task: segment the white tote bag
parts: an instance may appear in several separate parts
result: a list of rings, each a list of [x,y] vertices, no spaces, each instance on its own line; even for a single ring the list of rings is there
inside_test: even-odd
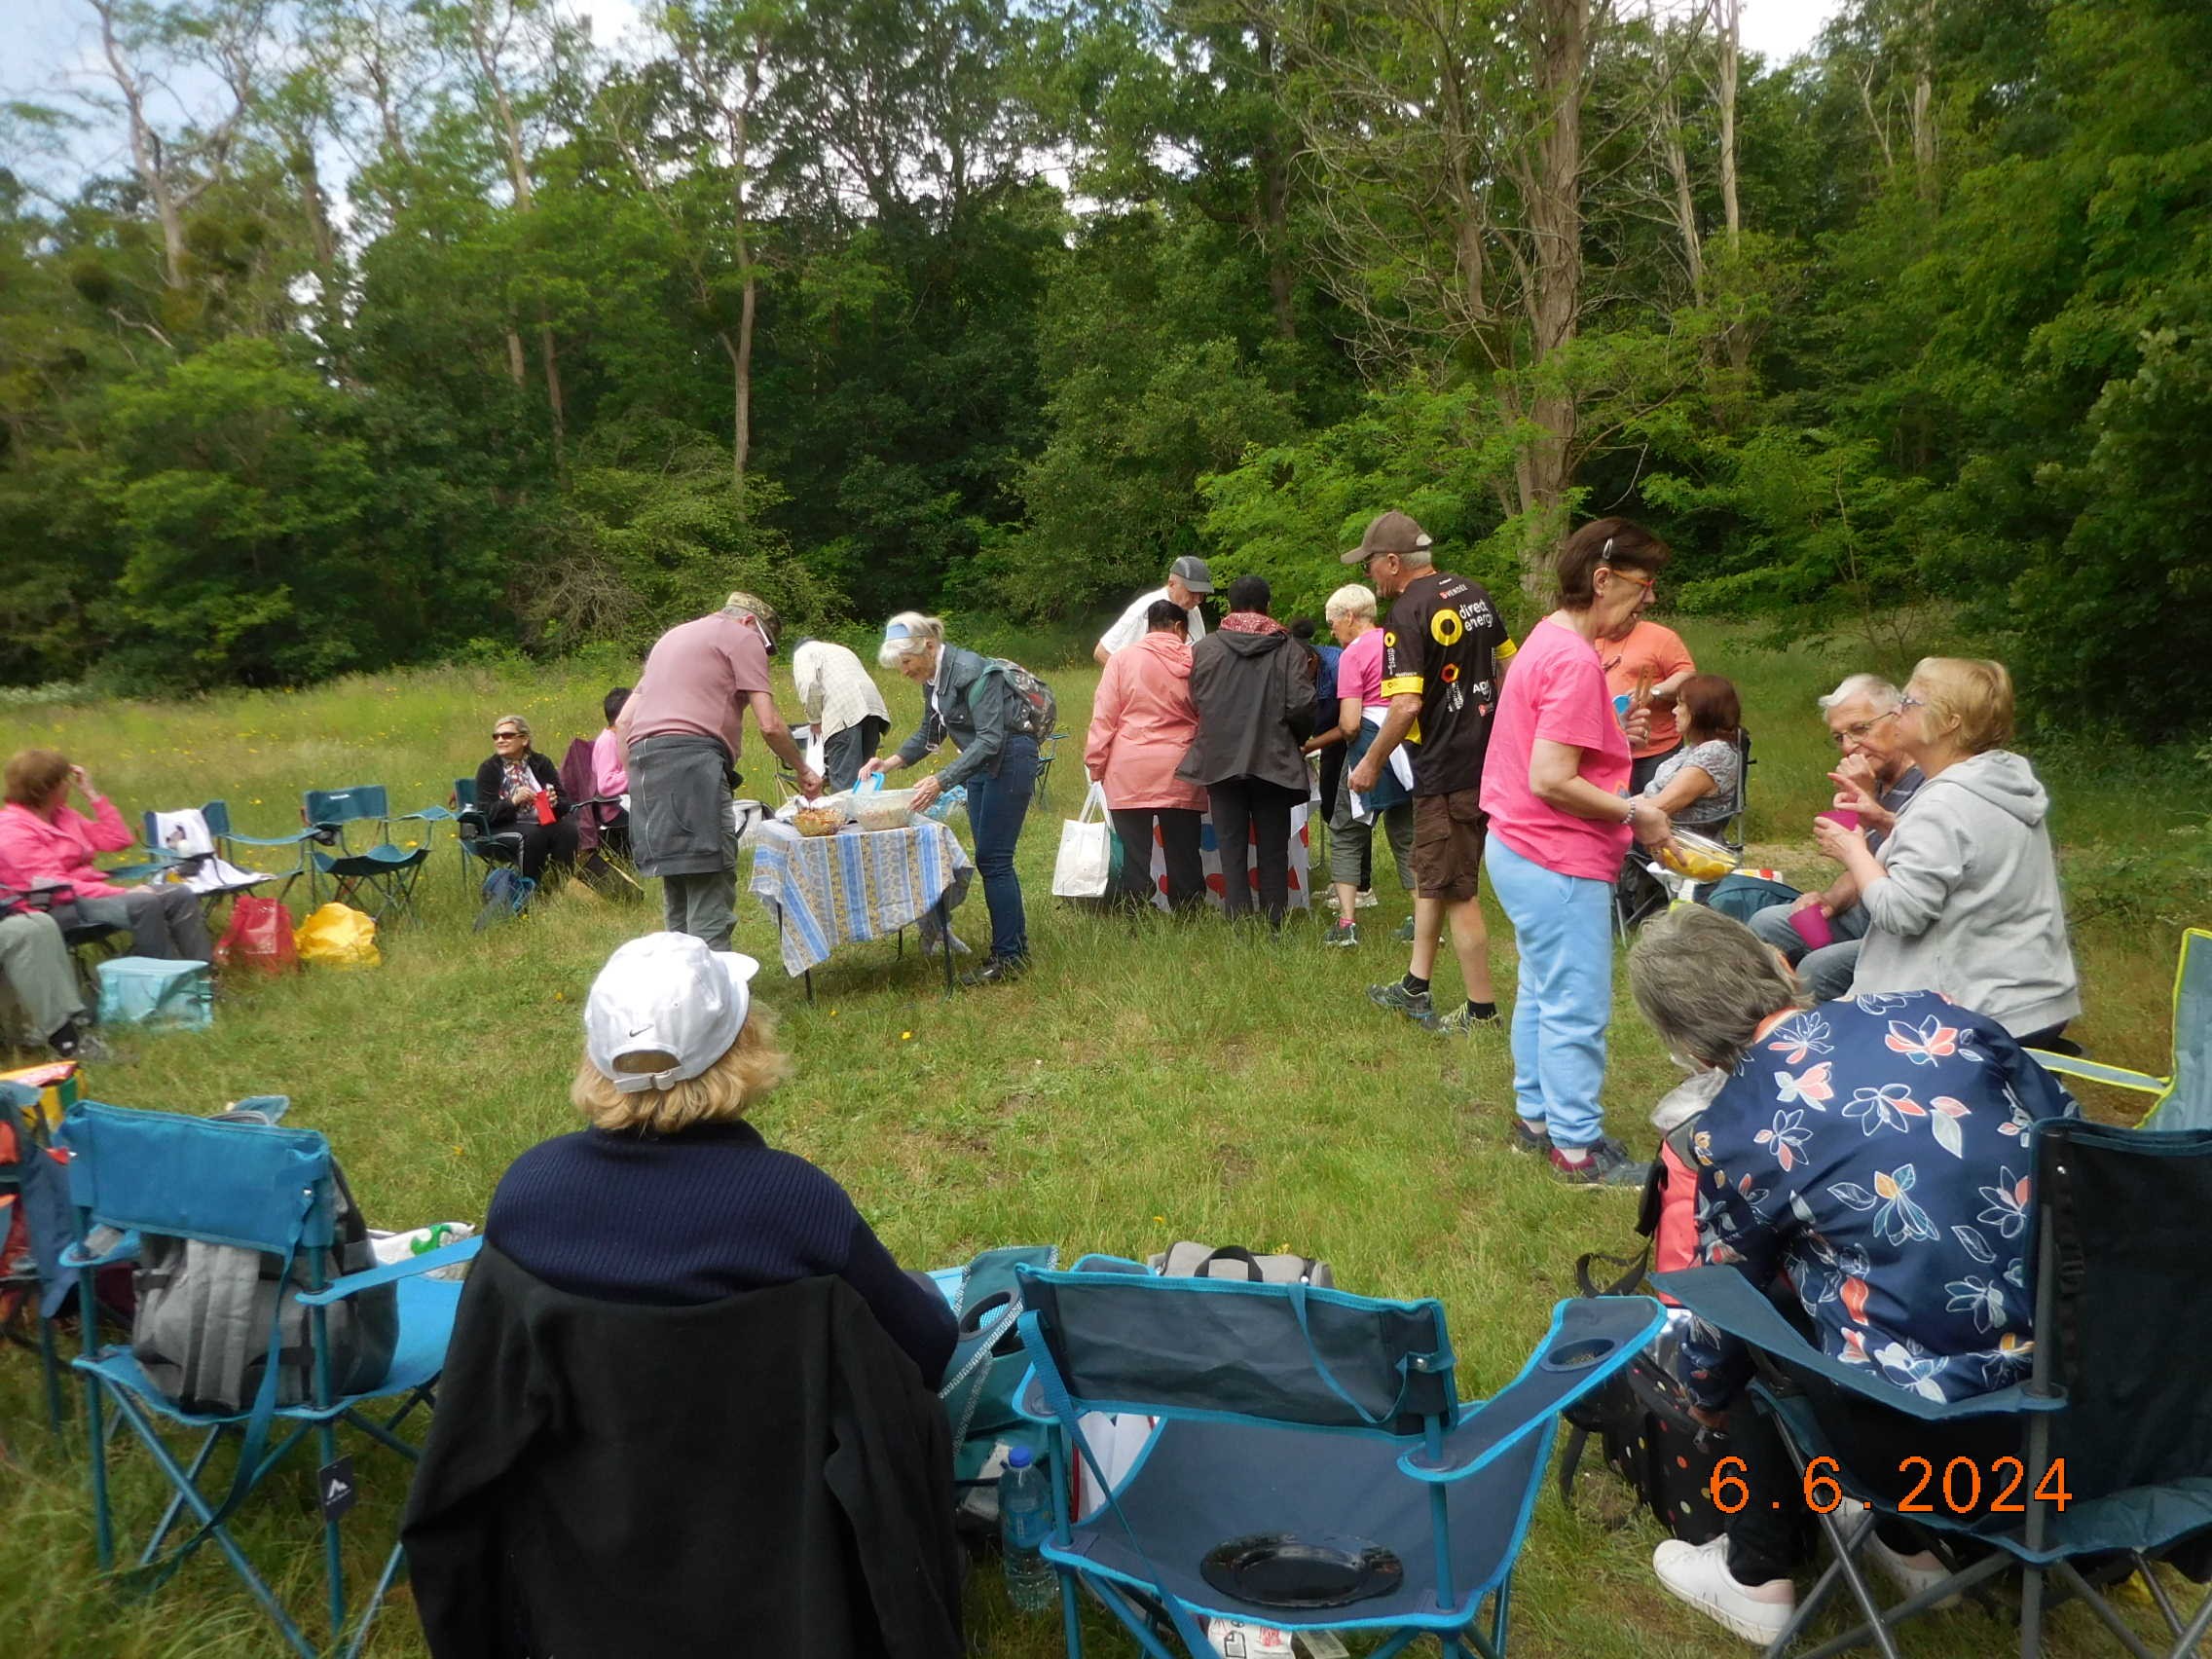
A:
[[[1056,897],[1094,899],[1104,897],[1110,885],[1112,861],[1112,830],[1104,820],[1105,805],[1102,786],[1091,783],[1076,819],[1063,821],[1051,890]]]

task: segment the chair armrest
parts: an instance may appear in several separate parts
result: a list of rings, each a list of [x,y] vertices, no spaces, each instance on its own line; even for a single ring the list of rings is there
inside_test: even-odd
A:
[[[399,815],[387,822],[398,822],[421,821],[435,823],[450,821],[456,816],[455,812],[444,806],[432,805],[415,812]]]
[[[70,1270],[97,1269],[136,1261],[141,1251],[141,1234],[134,1230],[123,1233],[107,1250],[96,1255],[85,1255],[81,1243],[74,1242],[64,1247],[59,1258],[61,1266]]]
[[[1605,1382],[1651,1341],[1666,1321],[1663,1308],[1648,1296],[1569,1299],[1557,1305],[1547,1339],[1512,1383],[1465,1417],[1444,1439],[1441,1459],[1432,1462],[1424,1445],[1398,1457],[1399,1470],[1412,1478],[1431,1484],[1455,1482],[1479,1473],[1530,1435],[1546,1429],[1556,1415]]]
[[[1888,1409],[1929,1422],[1944,1422],[1972,1417],[2016,1415],[2027,1412],[2063,1410],[2066,1402],[2063,1389],[2038,1396],[2022,1384],[1955,1401],[1936,1400],[1889,1382],[1868,1366],[1844,1364],[1809,1343],[1742,1273],[1729,1267],[1704,1267],[1654,1275],[1653,1286],[1677,1301],[1700,1320],[1773,1357],[1786,1368],[1810,1372]]]
[[[2161,1093],[2171,1087],[2172,1080],[2098,1063],[2086,1059],[2029,1049],[2027,1052],[2046,1069],[2051,1072],[2142,1092]]]
[[[290,846],[314,837],[319,832],[312,828],[282,835],[265,837],[246,834],[233,830],[220,839],[247,845],[267,847]]]
[[[485,1243],[480,1234],[437,1249],[355,1273],[341,1276],[319,1292],[299,1292],[296,1300],[306,1307],[325,1307],[371,1289],[440,1269],[472,1261]]]

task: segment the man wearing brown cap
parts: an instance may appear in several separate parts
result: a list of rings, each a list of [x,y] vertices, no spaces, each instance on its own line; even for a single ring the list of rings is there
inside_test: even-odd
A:
[[[1403,979],[1369,987],[1370,999],[1434,1031],[1455,1035],[1499,1028],[1489,963],[1487,930],[1476,895],[1487,821],[1478,804],[1482,766],[1506,664],[1516,649],[1487,590],[1477,583],[1434,570],[1430,536],[1408,514],[1388,510],[1370,522],[1359,545],[1342,555],[1345,565],[1364,565],[1371,587],[1391,603],[1385,626],[1382,692],[1390,706],[1375,741],[1346,781],[1360,794],[1372,791],[1402,741],[1408,748],[1413,773],[1416,896],[1411,967]],[[1441,932],[1448,921],[1462,974],[1466,1006],[1439,1017],[1433,1010],[1429,984]]]

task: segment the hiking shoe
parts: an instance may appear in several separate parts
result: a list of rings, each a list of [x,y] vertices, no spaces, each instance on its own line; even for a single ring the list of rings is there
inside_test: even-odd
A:
[[[1367,992],[1370,1001],[1380,1008],[1404,1014],[1424,1028],[1433,1026],[1435,1018],[1430,992],[1415,993],[1407,990],[1401,978],[1386,983],[1370,985]]]
[[[1027,967],[1027,958],[994,957],[981,967],[959,976],[959,983],[965,986],[983,986],[1010,982],[1019,977]]]
[[[1546,1129],[1531,1127],[1529,1121],[1516,1115],[1513,1117],[1509,1144],[1518,1152],[1548,1158],[1552,1150],[1552,1143]]]
[[[1568,1161],[1562,1147],[1555,1143],[1550,1149],[1549,1158],[1555,1176],[1567,1184],[1623,1188],[1641,1188],[1648,1173],[1648,1165],[1632,1160],[1618,1141],[1610,1137],[1603,1137],[1587,1149],[1588,1156],[1578,1162]]]
[[[1368,908],[1377,907],[1381,902],[1372,889],[1359,889],[1355,896],[1355,908]]]
[[[1495,1012],[1487,1016],[1477,1016],[1468,1005],[1464,1002],[1450,1014],[1436,1017],[1430,1028],[1438,1033],[1449,1036],[1461,1036],[1477,1033],[1493,1033],[1503,1030],[1502,1018]]]
[[[1342,948],[1357,946],[1358,942],[1358,933],[1356,923],[1340,921],[1332,927],[1324,940],[1325,945]]]
[[[1394,937],[1397,942],[1410,944],[1415,940],[1415,921],[1410,915],[1402,924]]]
[[[1794,1585],[1786,1577],[1755,1585],[1743,1585],[1727,1570],[1727,1540],[1723,1535],[1697,1546],[1678,1539],[1666,1539],[1656,1547],[1652,1560],[1654,1573],[1667,1591],[1709,1616],[1738,1636],[1762,1646],[1771,1644],[1787,1627],[1795,1608]]]

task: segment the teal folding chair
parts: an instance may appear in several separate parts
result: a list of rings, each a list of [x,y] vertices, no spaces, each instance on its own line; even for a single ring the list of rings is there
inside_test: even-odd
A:
[[[1051,1428],[1053,1530],[1042,1552],[1059,1572],[1068,1659],[1082,1656],[1077,1586],[1093,1593],[1151,1659],[1173,1659],[1154,1608],[1193,1659],[1214,1654],[1197,1620],[1222,1617],[1296,1631],[1351,1631],[1379,1640],[1370,1659],[1386,1659],[1429,1636],[1449,1659],[1504,1659],[1511,1582],[1563,1410],[1624,1367],[1664,1323],[1659,1304],[1642,1296],[1561,1302],[1544,1340],[1519,1376],[1490,1401],[1461,1405],[1440,1303],[1381,1301],[1308,1286],[1150,1275],[1142,1267],[1090,1260],[1074,1273],[1017,1267],[1020,1338],[1034,1369],[1016,1398],[1024,1415]],[[1118,1487],[1107,1481],[1082,1426],[1087,1412],[1138,1413],[1161,1419],[1143,1455]],[[1065,1474],[1077,1458],[1107,1498],[1087,1520],[1070,1523]]]
[[[430,854],[428,844],[404,849],[390,842],[392,822],[424,819],[424,811],[395,818],[389,813],[387,790],[382,786],[359,786],[344,790],[305,792],[302,801],[302,818],[334,851],[311,848],[311,895],[319,895],[315,872],[331,878],[333,902],[355,904],[381,923],[415,917],[414,893],[422,868]],[[381,839],[357,852],[348,842],[348,825],[373,824]],[[448,816],[442,808],[424,809]]]
[[[131,1574],[143,1587],[157,1588],[203,1544],[213,1543],[301,1659],[357,1654],[402,1559],[396,1542],[349,1635],[340,1521],[359,1488],[336,1436],[341,1423],[415,1461],[419,1450],[395,1432],[438,1382],[462,1285],[424,1275],[474,1257],[478,1237],[395,1264],[327,1281],[323,1271],[337,1217],[334,1169],[326,1138],[311,1130],[212,1121],[84,1101],[69,1110],[62,1126],[80,1239],[104,1227],[121,1231],[123,1244],[98,1255],[79,1244],[65,1254],[90,1308],[96,1269],[137,1249],[140,1235],[159,1235],[260,1250],[282,1262],[279,1286],[303,1259],[310,1289],[294,1293],[308,1309],[310,1399],[279,1406],[279,1380],[296,1358],[284,1350],[281,1295],[272,1298],[259,1387],[249,1408],[226,1415],[189,1411],[157,1388],[127,1343],[101,1346],[91,1320],[85,1321],[85,1352],[73,1362],[84,1385],[98,1559],[103,1571],[114,1566],[116,1526],[110,1492],[108,1411],[133,1432],[173,1492]],[[231,1530],[233,1518],[294,1450],[312,1436],[318,1452],[328,1643],[310,1642]],[[328,1308],[386,1283],[397,1286],[398,1332],[391,1364],[380,1385],[349,1396],[334,1392]],[[227,1440],[237,1443],[236,1473],[220,1493],[201,1486],[216,1447]],[[169,1447],[164,1429],[201,1437],[188,1459]],[[186,1516],[198,1526],[181,1543],[168,1541]]]
[[[2032,1050],[2033,1056],[2049,1071],[2156,1096],[2141,1125],[2167,1131],[2212,1129],[2212,930],[2185,929],[2174,983],[2170,1070],[2165,1076],[2154,1076],[2073,1056]]]
[[[464,894],[473,897],[477,892],[483,879],[494,864],[518,865],[521,858],[523,840],[519,832],[496,832],[490,828],[487,816],[478,808],[474,777],[454,780],[455,818]],[[471,873],[471,864],[477,866],[476,873]]]

